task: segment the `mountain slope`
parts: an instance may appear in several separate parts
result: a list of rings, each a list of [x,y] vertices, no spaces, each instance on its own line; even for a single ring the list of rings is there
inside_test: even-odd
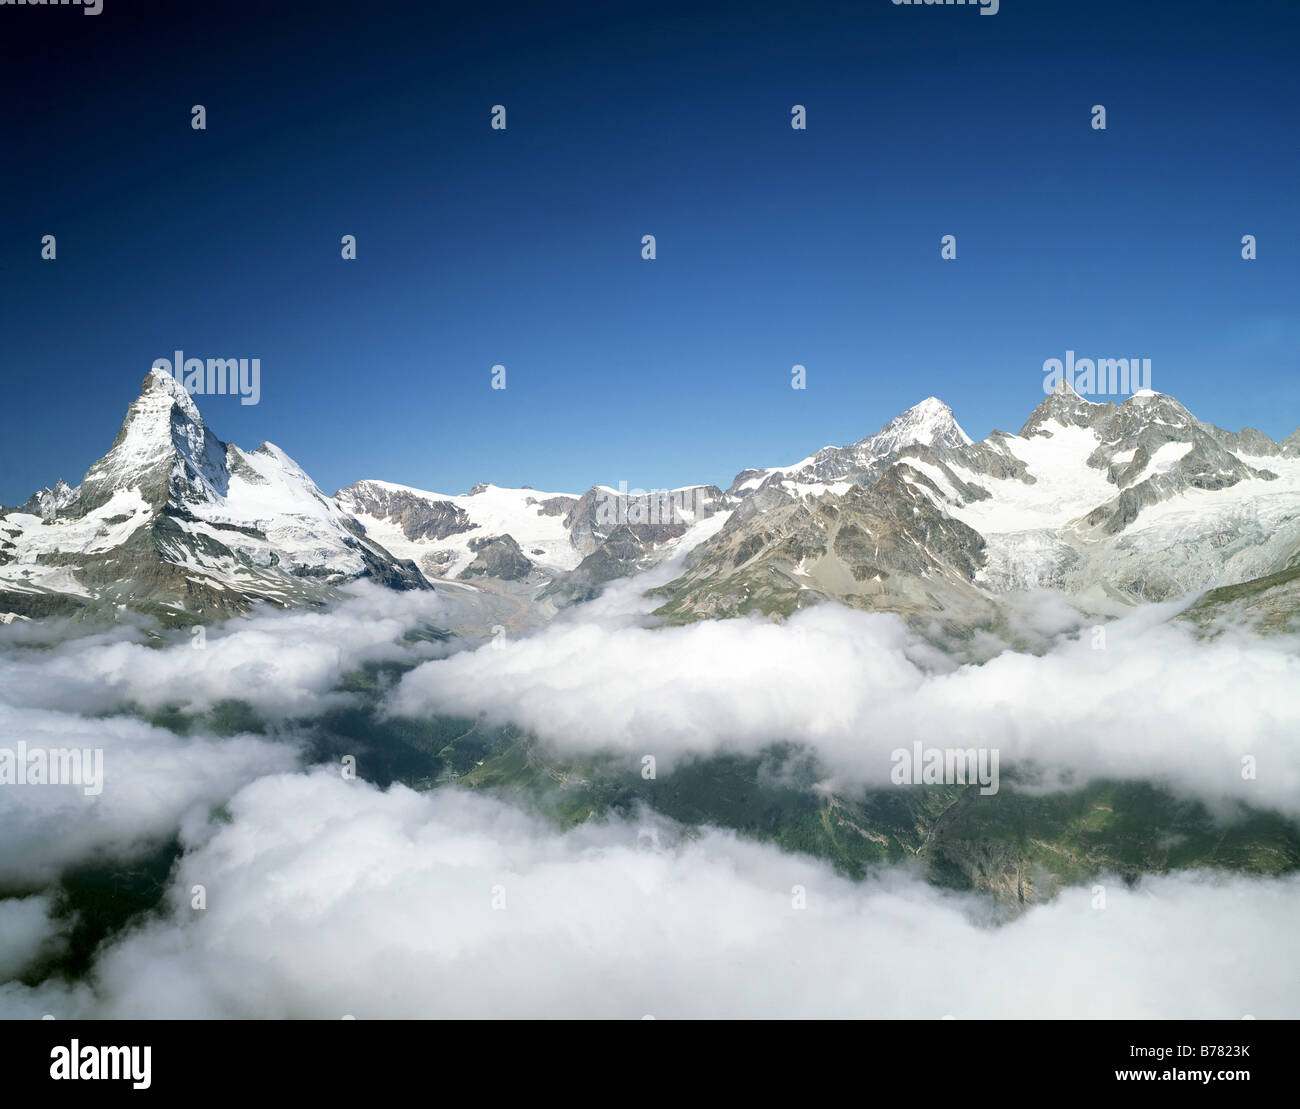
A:
[[[841,493],[846,484],[868,484],[880,475],[890,460],[906,447],[928,445],[943,447],[969,444],[971,440],[957,423],[951,409],[936,397],[928,397],[887,423],[875,434],[848,446],[829,446],[790,466],[760,470],[748,469],[738,474],[727,491],[729,496],[742,497],[767,491],[798,497],[810,492],[819,493],[828,488]]]
[[[107,454],[92,465],[76,490],[62,483],[33,497],[23,507],[0,514],[0,611],[29,616],[62,613],[98,614],[121,606],[176,621],[230,615],[260,601],[286,606],[321,602],[345,581],[367,577],[397,588],[428,588],[415,566],[398,560],[366,536],[362,527],[325,496],[284,451],[267,442],[249,453],[221,441],[207,428],[191,397],[170,375],[154,369],[147,376]]]
[[[529,587],[547,587],[541,596],[567,600],[589,596],[598,584],[645,569],[693,524],[725,508],[725,498],[715,486],[700,486],[647,493],[597,486],[581,496],[479,484],[466,495],[446,495],[375,480],[363,480],[338,492],[335,499],[389,550],[413,561],[431,579],[508,583],[514,593],[533,595]]]
[[[1234,434],[1201,422],[1171,397],[1143,391],[1118,404],[1092,404],[1066,389],[1043,400],[1017,436],[996,431],[980,444],[951,432],[941,411],[943,432],[882,457],[873,448],[824,451],[799,467],[737,482],[749,490],[727,526],[700,550],[692,568],[660,591],[668,599],[658,612],[677,621],[743,614],[754,609],[781,614],[826,599],[902,614],[941,639],[998,623],[998,597],[1014,591],[1050,586],[1071,593],[1084,610],[1103,612],[1142,601],[1162,601],[1270,575],[1300,564],[1300,463],[1293,438],[1279,444],[1251,428]],[[828,484],[801,479],[833,474],[816,466],[843,465],[844,451],[863,461],[862,476]]]
[[[572,543],[565,516],[580,499],[572,494],[538,492],[529,488],[511,489],[483,483],[463,495],[446,495],[369,478],[337,491],[334,500],[364,526],[367,533],[398,555],[416,562],[426,576],[447,579],[460,578],[476,561],[482,541],[509,538],[540,578],[575,568],[583,555]]]
[[[945,645],[1006,624],[1006,595],[1039,588],[1061,590],[1085,613],[1105,616],[1130,605],[1262,582],[1269,626],[1285,620],[1295,590],[1272,578],[1300,566],[1300,431],[1278,443],[1252,428],[1233,433],[1201,421],[1171,397],[1144,390],[1118,404],[1088,402],[1065,387],[1042,401],[1016,435],[994,430],[982,443],[970,440],[946,405],[930,396],[854,445],[825,448],[789,467],[741,470],[726,493],[707,484],[651,493],[595,486],[582,495],[479,485],[467,494],[447,496],[385,481],[362,480],[327,498],[286,454],[268,443],[249,453],[216,438],[187,393],[166,373],[151,371],[111,447],[74,490],[61,482],[0,515],[0,619],[122,606],[180,619],[225,615],[260,600],[282,605],[318,603],[343,582],[367,576],[401,589],[447,582],[477,629],[535,627],[566,605],[589,600],[611,582],[663,563],[686,570],[659,590],[660,615],[679,622],[760,612],[777,615],[827,600],[898,614]],[[1204,613],[1243,609],[1210,604]]]

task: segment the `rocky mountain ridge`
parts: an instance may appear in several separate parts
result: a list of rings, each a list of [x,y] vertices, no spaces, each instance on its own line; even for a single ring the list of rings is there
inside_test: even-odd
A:
[[[998,430],[975,443],[939,399],[928,397],[856,444],[823,448],[791,466],[741,470],[725,492],[712,484],[649,492],[597,485],[580,495],[480,484],[466,494],[446,495],[368,478],[326,497],[288,455],[270,443],[249,452],[221,441],[207,428],[191,396],[167,373],[151,370],[111,446],[75,489],[60,481],[0,515],[0,618],[137,609],[175,620],[216,618],[261,602],[285,606],[322,603],[347,581],[368,577],[398,589],[452,586],[489,597],[517,628],[547,621],[562,607],[588,600],[611,582],[685,555],[685,572],[658,589],[660,617],[681,621],[763,613],[779,616],[824,600],[899,614],[943,641],[968,638],[1004,623],[1004,596],[1049,587],[1097,613],[1272,580],[1278,589],[1300,562],[1300,430],[1279,443],[1251,428],[1234,433],[1200,421],[1172,397],[1143,390],[1118,404],[1087,401],[1064,386],[1041,402],[1015,436]],[[1260,597],[1248,590],[1253,608],[1277,623],[1281,592]]]

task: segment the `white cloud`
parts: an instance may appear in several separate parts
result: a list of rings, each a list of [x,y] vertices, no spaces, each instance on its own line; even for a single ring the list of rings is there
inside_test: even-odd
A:
[[[132,858],[166,841],[186,822],[206,822],[210,810],[252,779],[299,766],[299,753],[292,742],[247,735],[180,737],[127,714],[174,703],[193,713],[227,699],[247,700],[264,716],[311,715],[351,695],[331,692],[345,673],[372,659],[417,660],[446,649],[438,644],[402,642],[406,631],[425,626],[442,611],[442,599],[429,592],[399,593],[359,582],[330,610],[281,612],[269,609],[207,629],[202,650],[185,630],[172,634],[167,645],[149,646],[149,623],[132,619],[106,630],[63,639],[78,629],[66,623],[0,630],[0,748],[103,750],[103,791],[93,796],[76,786],[0,784],[0,888],[30,891],[54,880],[64,867],[94,860]]]
[[[0,982],[16,976],[38,960],[56,954],[62,948],[65,926],[54,918],[54,901],[49,894],[41,894],[20,898],[0,899]]]
[[[151,646],[134,626],[68,640],[42,650],[24,649],[32,634],[24,628],[0,638],[0,701],[15,705],[55,705],[71,711],[100,712],[135,706],[151,709],[174,702],[199,711],[225,699],[243,699],[265,714],[282,715],[316,711],[345,697],[329,693],[342,675],[368,661],[425,659],[445,649],[436,644],[399,642],[407,631],[429,624],[443,611],[443,600],[431,591],[394,592],[363,581],[348,587],[348,598],[328,609],[285,612],[267,609],[205,629],[200,650],[190,633],[173,633],[170,646]]]
[[[897,618],[824,604],[796,614],[784,626],[755,618],[649,629],[624,621],[557,623],[534,635],[425,663],[405,676],[389,702],[393,712],[478,714],[523,725],[564,754],[606,750],[670,762],[687,754],[755,750],[778,740],[813,746],[831,772],[852,784],[887,785],[892,750],[912,745],[998,748],[1003,766],[1033,762],[1051,784],[1063,775],[1158,780],[1211,802],[1244,801],[1300,813],[1300,644],[1230,632],[1211,642],[1198,639],[1183,625],[1167,623],[1168,608],[1146,608],[1106,625],[1104,649],[1096,649],[1089,629],[1040,655],[1006,652],[980,665],[957,666],[911,636]],[[1242,757],[1256,759],[1257,779],[1242,778]],[[1061,614],[1046,611],[1047,627]]]
[[[1300,961],[1291,942],[1300,899],[1300,881],[1182,875],[1145,879],[1135,891],[1109,882],[1105,909],[1095,909],[1091,889],[1073,889],[1000,928],[983,923],[983,901],[940,892],[901,871],[855,885],[821,864],[712,830],[681,840],[659,826],[655,848],[638,824],[615,821],[559,833],[498,801],[445,788],[423,796],[397,786],[386,792],[321,771],[261,779],[232,799],[232,819],[193,847],[181,864],[170,915],[116,940],[97,960],[93,988],[0,989],[0,1013],[13,1016],[204,1017],[644,1017],[1078,1017],[1293,1018],[1300,1015]],[[199,882],[208,888],[207,910],[189,908],[189,888]],[[791,907],[796,884],[806,889],[806,909]],[[493,909],[494,888],[504,892],[505,909]]]
[[[1108,880],[1106,909],[1093,909],[1091,889],[1070,889],[1005,926],[990,925],[986,900],[942,892],[900,869],[855,885],[820,863],[709,828],[686,836],[656,820],[592,822],[564,834],[503,802],[446,788],[427,794],[342,781],[336,768],[299,774],[295,747],[253,736],[181,738],[119,713],[128,704],[202,707],[237,696],[271,716],[312,715],[343,673],[368,659],[426,659],[435,648],[397,643],[404,632],[437,616],[437,600],[363,589],[331,613],[266,613],[210,631],[207,649],[143,647],[136,628],[69,642],[0,637],[0,742],[104,748],[105,791],[91,798],[75,787],[0,787],[0,883],[12,891],[39,890],[71,863],[124,858],[179,833],[185,845],[164,914],[108,941],[86,982],[0,985],[0,1015],[203,1017],[603,1016],[1170,1017],[1300,1016],[1300,959],[1289,952],[1300,881],[1184,874],[1145,879],[1135,891]],[[1294,641],[1231,634],[1201,642],[1152,607],[1107,625],[1104,651],[1085,633],[1038,655],[1004,653],[981,666],[958,666],[909,634],[900,620],[823,605],[780,625],[749,619],[652,630],[636,625],[646,606],[630,585],[530,636],[427,662],[405,678],[392,701],[397,711],[478,713],[519,722],[562,751],[682,756],[797,739],[814,747],[831,772],[859,785],[887,782],[891,750],[911,742],[999,747],[1004,766],[1031,758],[1048,775],[1155,777],[1210,800],[1248,799],[1295,813],[1300,792],[1300,665]],[[58,948],[64,929],[49,895],[0,902],[0,979]],[[1075,626],[1069,610],[1026,599],[1015,619],[1045,638]],[[1241,754],[1258,758],[1258,781],[1240,778]],[[192,885],[206,886],[207,909],[190,908]],[[807,909],[791,908],[794,885],[806,888]],[[504,890],[506,909],[493,910],[494,887]]]
[[[32,748],[97,748],[103,750],[103,789],[98,795],[87,795],[80,785],[0,784],[0,888],[36,888],[54,879],[65,866],[98,858],[130,858],[169,839],[185,820],[206,822],[210,810],[250,780],[297,766],[298,756],[295,747],[250,736],[187,739],[128,717],[93,719],[41,709],[15,709],[0,704],[0,745],[16,750],[20,740]]]

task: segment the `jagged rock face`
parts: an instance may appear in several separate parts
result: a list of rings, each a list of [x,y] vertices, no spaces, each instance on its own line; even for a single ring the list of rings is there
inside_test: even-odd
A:
[[[395,588],[428,588],[415,565],[398,560],[366,537],[364,529],[323,494],[293,460],[269,443],[249,453],[224,443],[208,430],[191,398],[169,374],[151,370],[107,454],[91,466],[77,490],[59,485],[0,518],[0,611],[20,613],[78,612],[94,616],[122,607],[155,613],[166,620],[182,622],[234,614],[261,600],[279,605],[315,604],[332,597],[335,587],[357,577],[369,577]]]
[[[505,581],[516,581],[525,579],[535,568],[510,535],[476,538],[469,540],[469,547],[476,557],[460,576],[465,578],[480,577],[490,577]]]
[[[623,573],[632,573],[653,563],[665,546],[680,538],[690,526],[725,508],[725,500],[717,487],[703,486],[665,492],[625,494],[598,486],[582,496],[539,492],[528,487],[511,489],[480,482],[466,495],[448,496],[378,481],[361,481],[338,492],[337,501],[364,525],[368,535],[396,554],[415,560],[427,575],[445,580],[474,578],[485,589],[493,582],[533,582],[544,597],[587,597],[590,580],[608,581],[608,568],[621,567]],[[622,537],[602,561],[607,570],[592,577],[593,562],[584,569],[571,590],[563,584],[585,559],[603,551],[609,540],[623,530],[632,535],[640,545],[638,558],[630,560]],[[488,548],[482,546],[483,539],[502,540]]]
[[[687,573],[658,592],[668,599],[657,613],[675,620],[741,615],[755,611],[784,616],[804,606],[833,598],[861,608],[896,612],[923,625],[946,609],[954,626],[987,622],[989,607],[971,580],[982,563],[983,539],[970,528],[944,515],[916,486],[929,480],[922,475],[891,470],[869,487],[852,486],[841,495],[829,493],[786,504],[749,519],[734,514]]]
[[[585,557],[596,551],[619,529],[628,527],[642,544],[651,548],[682,536],[691,525],[708,518],[726,507],[722,491],[714,486],[698,486],[644,493],[635,491],[627,492],[597,485],[570,507],[565,517],[565,525],[569,529],[574,547]]]
[[[624,524],[615,529],[602,545],[583,561],[573,575],[581,584],[595,586],[635,572],[642,564],[655,540],[647,539],[635,526]]]
[[[557,576],[538,596],[560,606],[592,599],[608,581],[637,574],[656,564],[693,527],[727,510],[730,500],[715,486],[697,486],[645,493],[638,491],[625,492],[600,485],[591,489],[569,507],[563,519],[575,548],[584,554],[578,565],[567,573]]]
[[[1288,456],[1287,439],[1278,444],[1255,428],[1245,428],[1239,433],[1233,433],[1209,424],[1200,425],[1230,452],[1263,457],[1270,455]]]
[[[737,475],[727,492],[730,497],[744,497],[764,490],[771,496],[778,492],[797,496],[808,490],[803,487],[841,483],[871,484],[902,449],[913,446],[952,447],[969,444],[971,440],[957,423],[950,408],[931,396],[890,421],[876,434],[846,447],[826,447],[793,466],[761,470],[747,469]]]
[[[950,510],[986,535],[993,553],[984,582],[999,589],[1049,585],[1079,593],[1110,594],[1131,600],[1165,600],[1277,570],[1296,542],[1300,518],[1300,476],[1281,445],[1250,428],[1237,435],[1201,422],[1173,398],[1144,391],[1119,404],[1092,404],[1069,392],[1048,397],[1033,414],[1018,439],[1007,439],[1013,451],[1034,460],[1024,475],[1058,490],[1056,506],[1048,493],[1035,500],[1005,484],[985,483],[994,500],[1020,500],[1026,510],[1019,514],[982,511],[958,490],[947,500]],[[953,468],[958,476],[968,469],[955,451]]]
[[[39,516],[44,521],[53,520],[58,513],[76,500],[78,491],[70,487],[61,478],[53,488],[46,488],[38,491],[15,512]]]
[[[1064,389],[1044,399],[1016,436],[996,431],[980,444],[950,433],[900,447],[880,462],[876,479],[819,484],[802,476],[844,474],[843,452],[823,451],[791,472],[765,470],[733,487],[745,495],[724,529],[700,550],[690,571],[660,591],[668,600],[659,613],[678,621],[760,611],[780,614],[826,598],[900,613],[920,626],[938,603],[948,608],[947,634],[994,624],[999,593],[1046,586],[1072,592],[1083,607],[1163,600],[1276,572],[1300,561],[1300,468],[1291,449],[1250,428],[1235,434],[1202,423],[1171,397],[1145,391],[1119,404],[1093,404]],[[875,457],[874,446],[857,457]]]
[[[1019,438],[1027,438],[1040,432],[1045,426],[1053,423],[1066,427],[1095,427],[1099,423],[1114,416],[1118,406],[1110,402],[1096,404],[1085,401],[1069,387],[1060,387],[1036,407],[1019,432]]]
[[[1065,389],[1044,399],[1016,437],[994,432],[985,443],[935,452],[905,450],[899,464],[912,460],[937,483],[942,509],[984,535],[988,558],[975,583],[994,592],[1047,586],[1117,603],[1169,599],[1277,568],[1294,536],[1300,475],[1286,459],[1284,448],[1254,430],[1234,435],[1199,421],[1173,398],[1146,391],[1119,404],[1093,404]]]
[[[548,577],[574,568],[582,557],[573,546],[563,517],[578,498],[564,494],[547,494],[526,488],[508,489],[480,482],[468,494],[451,496],[368,479],[341,490],[336,495],[337,502],[361,522],[369,536],[396,554],[416,561],[428,574],[441,579],[462,578],[475,563],[474,577],[496,576],[484,573],[478,541],[488,538],[508,538],[532,567]]]
[[[1085,609],[1169,598],[1258,580],[1270,620],[1287,605],[1295,587],[1272,577],[1300,564],[1300,430],[1279,444],[1250,427],[1236,434],[1201,422],[1173,398],[1145,390],[1119,404],[1092,404],[1065,388],[1043,399],[1016,436],[998,431],[972,443],[944,404],[930,397],[857,444],[825,448],[792,467],[742,470],[727,493],[707,484],[659,494],[595,487],[581,496],[479,484],[467,495],[448,496],[381,481],[361,481],[328,499],[287,455],[268,443],[248,453],[213,436],[187,393],[167,374],[148,375],[111,448],[75,490],[60,482],[0,516],[0,617],[116,604],[177,615],[236,611],[258,598],[281,604],[312,603],[352,577],[369,576],[398,588],[427,586],[426,578],[463,579],[535,622],[712,535],[690,554],[686,572],[662,588],[661,614],[677,621],[762,611],[778,615],[827,599],[894,612],[943,639],[1001,626],[1001,594],[1041,586],[1067,591]]]
[[[570,510],[576,499],[561,495],[549,497],[543,500],[530,502],[537,504],[539,513],[544,516],[563,516]]]
[[[589,600],[598,595],[605,584],[616,579],[631,576],[645,567],[653,555],[653,547],[642,540],[631,526],[624,524],[615,528],[572,572],[559,578],[544,590],[540,597],[554,599],[557,604],[562,605]]]
[[[363,513],[379,520],[386,520],[398,526],[405,537],[412,542],[429,539],[441,540],[476,529],[481,526],[471,521],[467,512],[448,500],[435,500],[420,496],[413,491],[386,487],[374,482],[362,481],[335,494],[336,500],[354,513]]]
[[[1116,497],[1095,509],[1084,518],[1086,523],[1108,535],[1117,535],[1137,519],[1143,507],[1157,505],[1188,489],[1217,490],[1231,487],[1247,477],[1269,482],[1278,476],[1269,470],[1258,470],[1249,466],[1211,440],[1202,440],[1202,432],[1190,431],[1193,445],[1170,470],[1138,480],[1149,470],[1153,455],[1145,445],[1135,448],[1132,462],[1120,468],[1111,464],[1108,471],[1121,491]]]

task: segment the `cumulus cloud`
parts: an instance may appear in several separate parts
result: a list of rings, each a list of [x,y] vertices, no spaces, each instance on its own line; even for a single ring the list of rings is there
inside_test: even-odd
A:
[[[723,750],[752,752],[780,740],[812,746],[831,774],[852,785],[887,785],[892,751],[913,745],[998,748],[1002,764],[1036,768],[1044,788],[1100,777],[1156,780],[1214,803],[1240,801],[1300,813],[1300,644],[1289,638],[1267,639],[1229,632],[1208,643],[1168,618],[1169,608],[1147,607],[1106,625],[1100,638],[1087,629],[1038,655],[1006,651],[981,664],[958,665],[910,635],[897,617],[823,604],[796,614],[783,625],[755,618],[650,629],[628,619],[557,623],[534,635],[425,663],[404,677],[389,702],[392,712],[477,714],[526,727],[563,754],[604,750],[631,756],[653,754],[662,762]],[[1038,625],[1049,628],[1067,620],[1059,608],[1048,607]],[[1254,758],[1255,777],[1242,776],[1245,757]]]
[[[202,638],[181,631],[164,644],[148,641],[138,623],[51,644],[24,627],[0,636],[0,701],[21,706],[57,705],[66,710],[95,713],[133,705],[146,709],[177,703],[199,711],[225,699],[243,699],[268,716],[316,711],[345,697],[331,692],[345,673],[371,661],[416,661],[446,650],[437,644],[402,641],[406,633],[437,620],[445,604],[433,591],[394,592],[363,581],[348,587],[346,599],[328,609],[285,612],[267,609],[202,630]]]
[[[63,945],[65,926],[54,919],[54,900],[49,894],[39,894],[21,898],[0,898],[0,982],[16,976],[41,959],[57,954]]]
[[[1108,624],[1101,642],[1054,598],[1020,600],[1014,618],[1022,632],[1051,644],[1040,656],[1002,652],[981,665],[960,665],[913,636],[899,619],[822,605],[779,625],[757,619],[647,628],[644,577],[564,614],[544,631],[458,654],[403,638],[444,615],[439,598],[360,588],[330,612],[263,613],[210,629],[202,651],[181,631],[160,647],[138,623],[70,641],[28,629],[0,629],[0,744],[104,749],[105,790],[89,797],[78,787],[0,787],[0,889],[17,895],[50,887],[68,865],[130,857],[176,835],[184,846],[162,911],[105,942],[86,981],[0,984],[0,1016],[119,1017],[662,1017],[754,1016],[993,1017],[1297,1017],[1300,960],[1286,954],[1300,900],[1300,880],[1185,873],[1145,879],[1133,890],[1105,878],[1106,908],[1096,909],[1092,888],[1073,889],[998,926],[985,899],[939,891],[905,868],[850,883],[819,862],[713,829],[685,830],[655,818],[595,820],[564,833],[506,802],[445,787],[426,793],[342,780],[337,768],[301,773],[296,746],[251,735],[179,737],[124,713],[176,703],[193,710],[240,698],[268,717],[302,719],[333,703],[339,678],[368,661],[420,662],[391,697],[393,712],[479,714],[524,725],[562,753],[654,754],[662,761],[793,740],[809,745],[830,775],[861,786],[887,783],[893,749],[913,743],[999,748],[1005,766],[1036,767],[1041,789],[1092,776],[1151,778],[1210,800],[1246,800],[1295,813],[1300,795],[1300,652],[1295,641],[1227,634],[1205,643],[1150,607]],[[58,952],[64,933],[53,891],[0,902],[0,981]],[[1241,777],[1241,756],[1257,759],[1257,778]],[[192,886],[205,887],[206,909],[191,907]]]
[[[128,859],[171,838],[186,819],[206,823],[210,810],[252,779],[296,767],[299,758],[293,746],[256,737],[182,738],[129,717],[92,719],[45,709],[16,709],[0,704],[0,746],[17,751],[20,741],[30,749],[102,750],[102,792],[88,795],[84,786],[72,784],[0,784],[0,843],[0,888],[37,888],[54,880],[65,866],[95,859]]]
[[[420,795],[397,785],[386,792],[324,771],[259,779],[231,799],[231,821],[205,831],[182,860],[167,917],[143,925],[102,950],[90,984],[0,988],[0,1015],[77,1017],[605,1017],[1086,1017],[1258,1018],[1299,1016],[1300,963],[1291,952],[1300,881],[1178,875],[1144,880],[1135,890],[1108,881],[1104,909],[1089,888],[1072,889],[999,928],[988,924],[979,899],[942,893],[899,870],[860,884],[847,881],[816,862],[710,829],[686,838],[664,825],[613,820],[560,833],[502,802],[449,788]],[[207,887],[207,909],[189,907],[194,883]]]
[[[292,730],[279,741],[251,735],[181,737],[129,714],[173,704],[198,713],[230,698],[248,702],[265,718],[312,715],[351,695],[335,692],[341,676],[369,661],[416,661],[447,649],[440,644],[405,638],[409,631],[426,627],[443,612],[443,601],[432,592],[397,593],[363,582],[350,587],[344,599],[326,611],[264,611],[205,629],[201,640],[184,630],[161,635],[151,622],[135,618],[90,633],[64,621],[0,627],[0,760],[9,759],[0,779],[0,890],[30,891],[54,880],[65,867],[90,861],[130,859],[171,839],[185,822],[205,822],[211,809],[253,779],[300,765]],[[29,751],[102,752],[103,788],[89,792],[82,785],[9,784],[22,744]]]

